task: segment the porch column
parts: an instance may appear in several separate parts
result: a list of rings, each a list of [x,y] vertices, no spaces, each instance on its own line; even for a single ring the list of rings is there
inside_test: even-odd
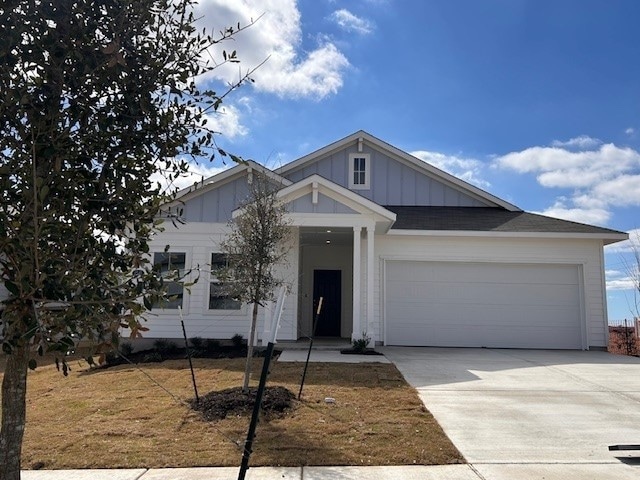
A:
[[[371,343],[374,343],[373,334],[373,322],[374,286],[374,239],[375,231],[373,226],[367,226],[366,230],[367,244],[367,260],[366,283],[367,300],[366,321],[366,331],[368,336],[371,337]]]
[[[353,305],[352,340],[359,339],[362,332],[361,327],[361,233],[362,227],[353,227]]]

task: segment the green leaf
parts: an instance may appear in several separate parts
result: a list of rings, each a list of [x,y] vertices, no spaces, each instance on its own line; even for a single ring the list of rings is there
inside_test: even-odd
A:
[[[19,290],[16,284],[8,280],[5,280],[5,286],[8,291],[12,294],[17,296],[18,294],[19,296]]]
[[[40,195],[40,200],[43,201],[45,200],[48,194],[50,189],[49,188],[47,185],[43,185],[41,189],[40,190],[39,197]]]
[[[146,309],[151,310],[152,310],[153,305],[151,301],[148,297],[143,297],[143,303]]]

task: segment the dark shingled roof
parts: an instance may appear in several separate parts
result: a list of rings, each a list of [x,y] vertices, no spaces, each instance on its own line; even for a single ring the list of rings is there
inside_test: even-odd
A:
[[[573,222],[521,211],[510,211],[502,208],[486,207],[442,207],[420,206],[383,206],[387,209],[395,213],[397,217],[392,229],[407,230],[481,231],[508,232],[578,233],[593,234],[624,234],[624,232]]]

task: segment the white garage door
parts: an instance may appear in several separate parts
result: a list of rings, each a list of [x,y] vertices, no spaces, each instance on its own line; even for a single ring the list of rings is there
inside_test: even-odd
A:
[[[533,348],[582,349],[579,270],[577,265],[490,264],[480,263],[386,261],[385,308],[386,345],[486,347],[501,348]]]

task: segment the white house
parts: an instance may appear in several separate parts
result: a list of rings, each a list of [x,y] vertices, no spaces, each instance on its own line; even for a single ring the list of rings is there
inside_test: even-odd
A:
[[[171,208],[180,214],[183,225],[165,221],[165,230],[151,243],[154,261],[166,269],[201,268],[200,280],[188,290],[178,283],[171,286],[176,299],[163,309],[154,309],[148,319],[146,338],[180,338],[179,305],[190,336],[228,338],[237,333],[247,336],[249,308],[221,295],[214,269],[225,261],[218,248],[234,212],[245,198],[256,170],[282,185],[278,194],[286,204],[292,232],[291,250],[279,273],[290,289],[277,339],[293,341],[310,334],[315,300],[322,295],[324,304],[316,335],[357,339],[365,333],[378,344],[397,345],[579,349],[606,348],[608,338],[603,246],[628,238],[625,233],[524,212],[516,206],[440,170],[364,132],[360,131],[273,171],[255,163],[238,165],[180,193]],[[270,328],[268,307],[261,318],[257,336],[263,339]]]

